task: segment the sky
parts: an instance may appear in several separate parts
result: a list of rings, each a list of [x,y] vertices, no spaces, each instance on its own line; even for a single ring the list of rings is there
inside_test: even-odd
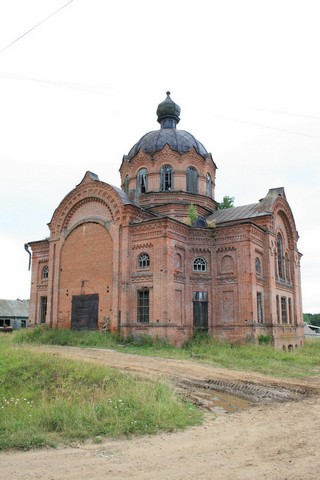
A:
[[[320,194],[320,88],[318,0],[197,0],[164,0],[157,2],[146,0],[0,0],[0,299],[30,298],[30,276],[24,243],[49,237],[48,225],[56,207],[70,190],[80,183],[87,169],[96,173],[102,181],[120,187],[119,168],[123,157],[146,132],[157,129],[156,108],[170,90],[172,99],[181,107],[180,129],[189,131],[210,151],[217,166],[216,200],[220,202],[225,194],[234,197],[236,206],[254,203],[265,196],[270,188],[283,187],[294,215],[299,235],[298,249],[303,255],[301,262],[303,309],[305,313],[320,313],[319,273],[320,269]]]

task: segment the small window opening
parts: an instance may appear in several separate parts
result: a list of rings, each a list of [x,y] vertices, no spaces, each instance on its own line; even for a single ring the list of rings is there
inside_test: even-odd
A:
[[[201,257],[199,257],[195,259],[193,263],[193,270],[197,272],[206,272],[207,270],[207,263],[205,259]]]
[[[143,253],[139,255],[138,260],[138,267],[141,268],[146,268],[150,266],[150,258],[148,254],[147,253]]]

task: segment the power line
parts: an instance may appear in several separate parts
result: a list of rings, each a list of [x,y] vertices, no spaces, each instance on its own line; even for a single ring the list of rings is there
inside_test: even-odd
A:
[[[256,107],[247,106],[243,107],[243,108],[251,110],[266,112],[280,114],[278,115],[283,115],[296,117],[300,117],[308,119],[316,120],[320,120],[320,117],[316,116],[303,114],[291,112],[276,110],[264,108]]]
[[[45,22],[50,18],[57,14],[57,13],[63,9],[68,5],[73,2],[73,0],[69,0],[66,4],[61,7],[46,17],[27,31],[11,42],[10,43],[0,50],[0,54],[4,51],[6,50],[21,39],[22,38],[34,30],[39,26]]]
[[[255,126],[283,132],[295,135],[307,137],[311,138],[320,139],[320,136],[316,135],[308,134],[303,133],[282,128],[276,127],[275,127],[261,123],[251,121],[243,120],[235,118],[222,115],[214,115],[213,113],[212,117],[224,120],[229,121]]]
[[[48,80],[44,79],[13,74],[8,73],[0,72],[0,78],[5,78],[24,81],[35,82],[40,83],[46,85],[51,85],[55,86],[83,91],[91,93],[106,95],[111,95],[114,89],[110,87],[101,86],[97,85],[97,86],[93,85],[62,81]]]

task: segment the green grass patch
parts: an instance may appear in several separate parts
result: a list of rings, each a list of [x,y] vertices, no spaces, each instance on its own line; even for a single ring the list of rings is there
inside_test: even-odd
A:
[[[281,377],[302,377],[320,374],[320,342],[310,340],[306,341],[305,346],[293,351],[283,351],[276,350],[271,346],[266,343],[258,345],[246,344],[248,345],[233,344],[225,342],[220,342],[211,337],[204,335],[195,338],[185,345],[185,349],[189,351],[191,356],[218,366],[229,368],[235,370],[251,371]]]
[[[196,361],[209,363],[218,367],[224,367],[236,370],[253,371],[275,376],[296,377],[302,377],[320,374],[320,340],[307,340],[304,347],[290,352],[278,351],[268,344],[270,339],[266,337],[260,339],[260,345],[249,344],[243,345],[219,341],[207,335],[199,335],[189,341],[181,348],[176,348],[163,339],[157,338],[153,339],[148,336],[133,336],[126,339],[122,338],[118,335],[111,333],[102,334],[98,332],[93,332],[49,329],[51,328],[38,328],[16,332],[11,336],[14,343],[25,343],[65,345],[84,347],[109,348],[124,352],[133,353],[149,356],[159,356],[168,358],[189,359]]]
[[[25,449],[48,446],[88,439],[99,442],[102,436],[115,437],[169,431],[201,423],[202,415],[194,406],[182,401],[168,385],[149,381],[138,380],[115,370],[79,362],[59,359],[54,356],[31,352],[21,347],[13,347],[10,340],[3,335],[0,339],[0,450],[12,448]]]

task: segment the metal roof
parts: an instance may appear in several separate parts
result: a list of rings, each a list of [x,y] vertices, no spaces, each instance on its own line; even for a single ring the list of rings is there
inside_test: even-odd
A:
[[[21,299],[14,300],[10,300],[0,299],[0,317],[6,317],[10,318],[15,317],[19,317],[28,318],[29,314],[29,300],[19,300]]]
[[[110,184],[107,184],[111,187],[116,191],[121,200],[124,205],[128,204],[132,204],[132,203],[129,199],[126,193],[121,189],[120,188]]]
[[[149,132],[142,137],[132,148],[125,158],[129,162],[141,149],[147,153],[152,154],[163,149],[166,144],[173,150],[181,154],[189,151],[194,147],[197,153],[205,157],[208,153],[205,148],[193,135],[186,131],[173,128],[161,128],[161,129]]]
[[[205,218],[210,221],[215,220],[217,224],[227,222],[237,221],[259,217],[270,214],[271,212],[261,211],[261,203],[256,203],[237,207],[233,207],[215,211],[215,212],[208,217]]]

